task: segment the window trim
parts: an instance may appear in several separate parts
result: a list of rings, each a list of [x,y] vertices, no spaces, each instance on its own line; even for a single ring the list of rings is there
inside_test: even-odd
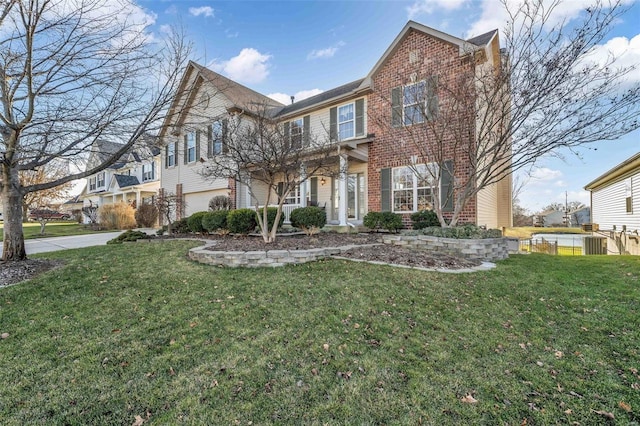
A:
[[[176,165],[176,156],[175,143],[170,143],[167,145],[166,162],[166,167],[175,167]]]
[[[421,124],[427,121],[426,110],[428,108],[427,81],[425,80],[420,80],[420,81],[402,86],[402,104],[403,126],[409,126],[417,124]],[[411,87],[417,86],[419,85],[423,85],[422,97],[415,99],[407,104],[405,90]],[[407,116],[406,109],[412,107],[418,107],[418,115],[419,121],[413,121],[407,122]],[[422,103],[422,109],[419,108]]]
[[[289,133],[290,143],[292,148],[298,148],[298,149],[303,147],[304,131],[304,121],[303,117],[299,117],[301,118],[295,119],[290,121],[289,126]]]
[[[197,161],[196,154],[196,147],[197,141],[196,132],[195,131],[187,133],[186,150],[185,155],[187,159],[187,164],[194,163]],[[190,158],[193,156],[193,159]]]
[[[224,150],[224,125],[223,120],[214,120],[211,125],[211,142],[210,151],[212,156],[222,155]],[[219,149],[215,148],[219,145]],[[219,126],[218,130],[215,128]]]
[[[89,191],[95,191],[97,188],[97,184],[96,186],[97,181],[97,177],[95,176],[91,176],[93,177],[89,177]]]
[[[417,186],[420,182],[420,178],[416,173],[413,167],[420,168],[424,167],[426,175],[428,167],[437,167],[437,163],[430,163],[426,164],[421,164],[411,167],[412,166],[404,166],[392,168],[390,173],[391,187],[391,211],[395,213],[413,213],[424,210],[430,210],[424,208],[420,210],[419,195],[420,190],[431,190],[431,198],[430,202],[424,204],[431,204],[431,210],[433,210],[433,206],[435,202],[433,193],[441,190],[441,182],[438,182],[435,186],[433,183],[421,186]],[[396,188],[395,179],[396,171],[405,169],[412,175],[411,188]],[[395,194],[401,191],[411,191],[411,209],[396,209],[396,199]],[[433,179],[430,176],[426,179]],[[436,171],[436,176],[438,175]]]
[[[142,165],[142,181],[145,182],[151,181],[155,180],[155,164],[156,163],[152,162],[150,163],[146,163]],[[150,177],[147,177],[148,174],[150,174]]]
[[[355,101],[347,103],[337,106],[336,113],[336,129],[337,137],[338,141],[343,141],[353,139],[356,137],[356,112]],[[340,121],[341,114],[340,113],[340,109],[348,106],[352,106],[352,117],[350,120]],[[341,137],[340,126],[350,122],[352,123],[352,135],[348,137],[344,138]]]
[[[106,185],[106,176],[104,171],[100,172],[96,175],[96,189],[100,188],[104,188]]]

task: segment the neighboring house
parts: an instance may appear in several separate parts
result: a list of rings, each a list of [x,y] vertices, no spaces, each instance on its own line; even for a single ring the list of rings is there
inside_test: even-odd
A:
[[[594,229],[599,229],[599,234],[608,237],[607,246],[609,253],[632,254],[640,254],[639,236],[640,232],[640,153],[638,153],[613,168],[586,185],[585,189],[591,192],[591,212]]]
[[[396,149],[402,142],[401,132],[416,105],[408,100],[406,93],[422,93],[430,111],[437,110],[438,102],[446,102],[446,93],[439,100],[435,80],[428,75],[450,75],[469,65],[469,52],[478,53],[485,66],[498,67],[501,59],[497,30],[469,40],[463,40],[414,22],[410,20],[368,74],[363,78],[286,106],[193,62],[188,65],[181,83],[181,95],[177,97],[159,135],[163,145],[161,193],[178,195],[183,202],[177,213],[178,218],[207,209],[209,200],[216,195],[230,195],[233,208],[250,207],[264,203],[267,188],[251,188],[258,199],[252,199],[247,188],[231,180],[205,181],[198,173],[209,156],[224,155],[224,139],[227,122],[257,104],[269,106],[271,117],[281,124],[293,141],[296,137],[302,140],[309,134],[328,137],[336,143],[335,169],[347,171],[344,175],[312,176],[288,197],[284,212],[287,219],[291,209],[312,203],[326,208],[328,222],[341,225],[359,224],[368,211],[391,211],[403,214],[404,223],[410,223],[410,213],[431,207],[433,201],[432,188],[420,181],[410,169],[412,153]],[[484,189],[468,202],[459,221],[492,227],[511,226],[511,177],[507,177]],[[446,191],[447,183],[468,173],[463,154],[449,147],[445,147],[453,174],[444,177],[441,192]],[[373,115],[382,112],[387,113],[394,126],[376,125]],[[476,122],[459,123],[473,133]],[[452,205],[446,205],[444,211],[452,211]]]
[[[150,140],[145,140],[144,142],[132,148],[111,166],[102,171],[87,177],[87,184],[84,190],[80,195],[84,207],[126,202],[135,208],[142,203],[151,202],[157,195],[160,185],[160,158],[161,150]],[[99,140],[94,143],[87,164],[87,169],[99,164],[122,148],[122,144]]]
[[[82,195],[76,195],[68,200],[61,204],[59,211],[67,214],[71,217],[80,221],[84,220],[82,214],[83,200]]]
[[[534,216],[534,226],[545,227],[563,226],[566,224],[563,222],[564,218],[564,212],[556,210],[549,210],[538,214]]]
[[[591,218],[591,207],[584,207],[574,211],[570,213],[571,225],[575,227],[580,227],[583,225],[592,223]]]

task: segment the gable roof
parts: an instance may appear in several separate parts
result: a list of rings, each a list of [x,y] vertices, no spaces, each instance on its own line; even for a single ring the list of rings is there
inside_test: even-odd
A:
[[[640,152],[639,152],[611,169],[587,184],[584,188],[586,190],[592,191],[599,188],[628,173],[636,171],[640,171]]]
[[[312,107],[316,107],[320,105],[356,92],[364,79],[360,79],[329,90],[286,106],[278,111],[276,115],[278,117],[286,116],[299,111]]]
[[[482,46],[486,45],[495,37],[499,30],[495,29],[485,33],[477,36],[466,40],[469,43],[473,44],[477,46]]]

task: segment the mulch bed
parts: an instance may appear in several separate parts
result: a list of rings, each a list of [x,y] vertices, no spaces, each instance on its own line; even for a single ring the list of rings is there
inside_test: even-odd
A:
[[[38,275],[63,265],[63,262],[59,260],[33,259],[29,259],[24,261],[0,261],[0,287],[6,286],[30,279]]]

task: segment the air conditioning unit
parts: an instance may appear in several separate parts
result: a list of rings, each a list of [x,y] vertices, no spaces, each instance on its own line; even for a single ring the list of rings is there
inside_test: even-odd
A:
[[[583,250],[585,255],[600,255],[607,254],[607,242],[605,237],[587,236],[583,240]]]
[[[599,224],[593,223],[584,223],[586,224],[582,224],[582,230],[586,232],[594,232],[599,230]]]

